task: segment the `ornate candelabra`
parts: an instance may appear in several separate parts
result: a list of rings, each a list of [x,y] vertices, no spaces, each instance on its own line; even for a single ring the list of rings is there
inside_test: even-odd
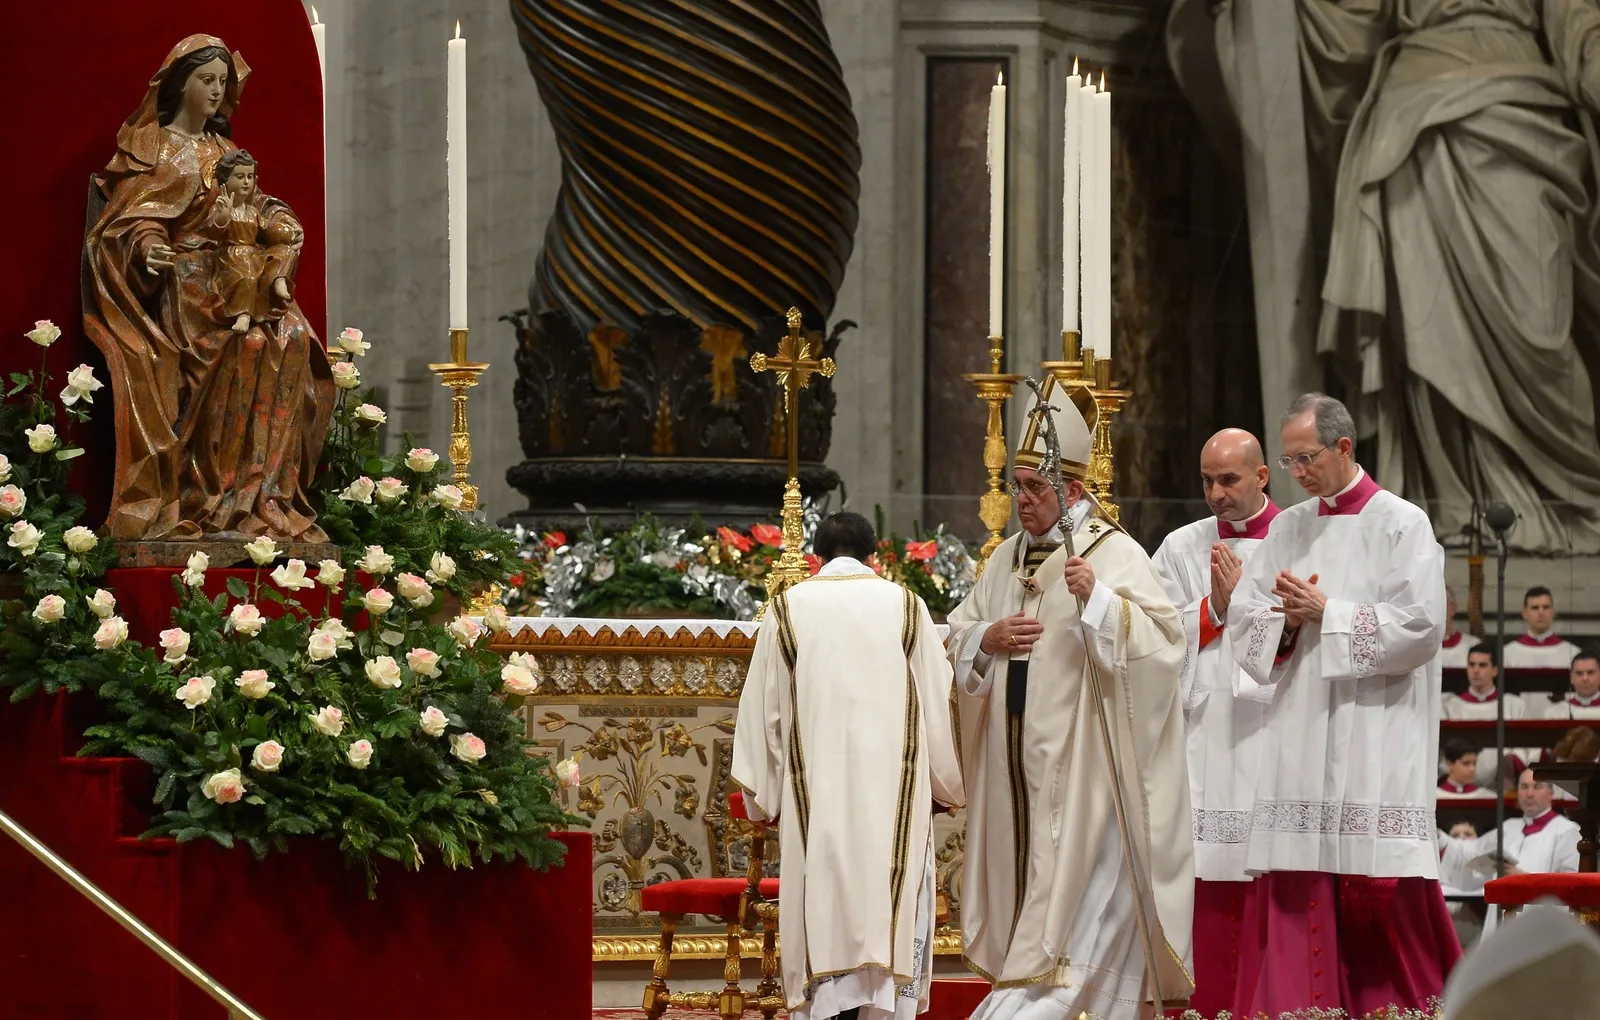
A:
[[[1114,450],[1111,437],[1111,421],[1132,393],[1112,384],[1112,359],[1095,359],[1093,351],[1082,351],[1080,333],[1068,330],[1062,332],[1063,357],[1061,361],[1044,362],[1041,367],[1050,372],[1069,394],[1075,389],[1086,390],[1091,397],[1094,413],[1087,423],[1093,433],[1092,453],[1085,483],[1085,489],[1099,501],[1113,520],[1119,519],[1119,509],[1111,498],[1114,479]]]
[[[783,392],[783,405],[786,430],[788,469],[782,508],[783,552],[765,577],[768,600],[810,575],[801,550],[804,544],[802,499],[798,476],[798,393],[806,388],[815,373],[832,378],[836,366],[831,358],[816,359],[811,343],[801,336],[802,316],[798,309],[791,306],[786,315],[788,332],[773,357],[757,352],[750,357],[750,365],[755,372],[774,371]]]
[[[461,489],[463,496],[462,508],[469,511],[477,509],[478,501],[477,487],[469,482],[468,470],[472,457],[472,453],[467,414],[467,390],[477,385],[479,376],[489,367],[488,363],[468,362],[468,330],[464,328],[451,328],[450,333],[451,362],[433,363],[428,366],[452,392],[452,414],[451,439],[448,454],[454,469],[454,484]]]
[[[966,374],[962,377],[974,385],[979,399],[987,402],[988,412],[983,457],[988,476],[988,489],[980,499],[979,516],[990,535],[979,551],[978,568],[980,574],[988,558],[1003,540],[1003,530],[1011,515],[1012,501],[1002,488],[1001,478],[1008,460],[1008,447],[1004,428],[1003,407],[1021,376],[1001,373],[1004,351],[1002,336],[990,336],[991,371],[987,373]]]

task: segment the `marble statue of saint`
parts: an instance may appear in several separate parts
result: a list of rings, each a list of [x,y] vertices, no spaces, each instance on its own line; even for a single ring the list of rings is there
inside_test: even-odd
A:
[[[218,165],[236,150],[229,124],[250,69],[218,38],[196,34],[177,44],[150,81],[144,100],[118,131],[116,153],[93,183],[105,204],[85,236],[84,313],[86,333],[105,355],[113,385],[116,455],[108,531],[116,541],[165,541],[269,537],[288,542],[326,542],[308,498],[336,395],[325,351],[291,294],[302,228],[287,205],[274,198],[234,199],[217,176]],[[271,307],[252,306],[245,331],[235,332],[239,314],[219,316],[219,294],[229,291],[228,275],[240,269],[230,232],[242,207],[260,235],[281,241],[277,267],[266,282]],[[221,232],[213,225],[225,218],[230,226]]]

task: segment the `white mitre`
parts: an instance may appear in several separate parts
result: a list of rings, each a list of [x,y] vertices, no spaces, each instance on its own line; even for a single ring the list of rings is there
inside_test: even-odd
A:
[[[1065,396],[1055,376],[1047,376],[1041,388],[1045,402],[1051,407],[1051,413],[1061,450],[1063,479],[1084,480],[1092,455],[1093,427],[1097,417],[1097,407],[1090,392],[1085,387],[1075,386]],[[1046,433],[1037,416],[1030,415],[1015,455],[1014,466],[1039,471],[1046,453]],[[1037,398],[1033,406],[1038,407]]]
[[[1443,991],[1443,1019],[1449,1020],[1592,1020],[1600,1000],[1600,937],[1572,917],[1565,907],[1549,902],[1530,905],[1485,938],[1457,963]]]

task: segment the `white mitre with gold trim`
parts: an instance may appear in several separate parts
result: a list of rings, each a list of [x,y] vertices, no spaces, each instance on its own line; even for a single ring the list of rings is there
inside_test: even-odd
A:
[[[1587,1020],[1597,1015],[1596,1001],[1600,1001],[1600,938],[1558,904],[1547,902],[1530,905],[1482,940],[1457,963],[1446,984],[1443,995],[1443,1020]]]
[[[1061,450],[1063,479],[1085,479],[1091,458],[1094,426],[1098,410],[1091,393],[1086,387],[1075,386],[1065,393],[1054,375],[1047,376],[1041,388],[1044,400],[1049,406]],[[1015,455],[1015,467],[1039,471],[1046,454],[1046,436],[1038,416],[1030,414]],[[1037,397],[1033,407],[1040,406]]]

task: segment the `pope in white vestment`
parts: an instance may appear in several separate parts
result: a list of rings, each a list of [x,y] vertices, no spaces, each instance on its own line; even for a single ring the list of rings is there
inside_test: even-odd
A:
[[[1441,691],[1437,657],[1444,613],[1443,554],[1424,511],[1378,487],[1352,459],[1355,425],[1341,402],[1312,393],[1294,401],[1281,426],[1285,466],[1314,499],[1283,510],[1250,561],[1229,608],[1228,629],[1239,664],[1259,683],[1277,688],[1266,726],[1246,867],[1269,884],[1256,892],[1259,914],[1252,943],[1244,947],[1238,1015],[1340,1007],[1358,1016],[1392,1005],[1421,1009],[1440,989],[1460,950],[1439,887],[1434,815]]]
[[[840,513],[823,522],[814,541],[817,554],[828,559],[819,574],[772,599],[759,631],[739,705],[731,777],[751,792],[756,807],[751,816],[778,819],[782,868],[779,903],[783,982],[791,1018],[802,1020],[844,1017],[864,1020],[908,1020],[926,1010],[932,959],[934,875],[930,820],[933,803],[959,807],[964,796],[950,713],[951,672],[939,635],[923,602],[908,590],[879,577],[863,563],[876,546],[871,526],[857,514]]]
[[[1067,478],[1058,494],[1044,473],[1049,432],[1036,408],[1017,454],[1013,485],[1024,530],[993,551],[971,596],[951,614],[948,646],[955,668],[968,806],[961,907],[965,962],[994,986],[972,1020],[1057,1020],[1089,1013],[1104,1020],[1130,1020],[1145,1014],[1157,994],[1170,1005],[1192,995],[1190,940],[1193,876],[1179,675],[1183,646],[1183,627],[1145,552],[1081,492],[1091,434],[1073,397],[1049,380],[1044,387]]]

